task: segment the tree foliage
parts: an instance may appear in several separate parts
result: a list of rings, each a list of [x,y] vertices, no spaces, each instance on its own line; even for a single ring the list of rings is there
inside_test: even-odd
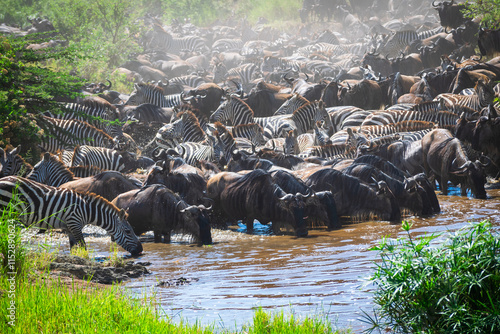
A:
[[[465,16],[472,18],[481,17],[481,25],[490,29],[496,29],[500,28],[500,0],[476,0],[474,1],[467,1],[467,8],[465,11]]]
[[[37,146],[43,134],[43,129],[39,126],[37,117],[42,113],[49,110],[54,111],[61,110],[62,106],[58,101],[75,98],[83,84],[82,80],[66,72],[56,71],[46,65],[52,60],[62,60],[71,63],[79,59],[78,51],[73,48],[49,48],[38,51],[25,48],[27,44],[46,41],[39,34],[37,37],[29,36],[14,38],[0,36],[0,134],[0,147],[4,147],[9,144],[15,146],[22,144],[24,149],[32,149],[33,153],[37,151]]]

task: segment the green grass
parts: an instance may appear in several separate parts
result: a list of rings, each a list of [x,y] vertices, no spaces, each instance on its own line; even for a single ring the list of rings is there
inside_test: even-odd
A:
[[[498,296],[500,289],[500,237],[488,220],[470,226],[447,236],[444,240],[436,239],[439,235],[431,235],[413,239],[409,233],[411,224],[403,221],[403,228],[407,233],[407,237],[397,239],[394,243],[384,238],[374,250],[380,251],[380,262],[375,263],[375,272],[371,279],[377,288],[374,295],[374,301],[377,306],[374,317],[366,314],[366,321],[372,325],[368,332],[389,328],[395,332],[412,333],[500,333],[500,300]]]
[[[21,242],[20,227],[15,224],[17,214],[13,200],[3,211],[0,217],[0,251],[3,258],[0,269],[0,333],[179,333],[232,333],[226,329],[217,328],[215,324],[202,327],[199,323],[189,324],[182,321],[174,324],[157,304],[154,297],[132,298],[122,286],[116,285],[110,287],[93,284],[88,281],[74,280],[66,280],[50,275],[50,263],[57,253],[49,252],[50,247],[39,246],[28,251],[28,246]],[[299,319],[293,315],[285,316],[283,312],[272,314],[259,309],[255,313],[253,322],[242,329],[240,333],[292,333],[296,334],[307,333],[336,333],[327,319],[321,317]],[[73,247],[72,254],[93,260],[93,253],[84,248]],[[123,265],[123,259],[118,256],[117,247],[111,248],[110,265]],[[15,262],[7,261],[10,248],[15,252]],[[17,273],[11,275],[12,270]]]
[[[120,286],[100,287],[85,282],[79,285],[75,281],[69,286],[59,279],[49,278],[46,274],[33,279],[22,279],[18,280],[15,291],[16,320],[14,326],[10,326],[4,313],[1,314],[0,327],[0,333],[136,333],[233,333],[224,329],[218,329],[216,325],[202,326],[198,324],[174,323],[167,317],[155,303],[155,298],[132,300]],[[307,318],[300,320],[293,315],[285,316],[283,312],[274,314],[258,309],[255,313],[253,322],[235,333],[281,333],[305,334],[314,333],[341,333],[333,330],[329,322],[322,318],[315,319]],[[2,294],[0,301],[0,309],[6,310],[11,300],[7,294]],[[1,289],[8,290],[8,282],[2,277],[0,283]]]

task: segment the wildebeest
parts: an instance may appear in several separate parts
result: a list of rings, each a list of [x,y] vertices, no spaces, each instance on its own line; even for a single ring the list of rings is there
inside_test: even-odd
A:
[[[163,242],[170,242],[170,236],[172,231],[176,231],[188,233],[192,235],[196,241],[202,244],[211,244],[212,242],[210,227],[210,222],[206,211],[210,210],[202,205],[189,205],[169,189],[162,185],[157,184],[139,189],[129,191],[118,196],[111,202],[117,206],[127,211],[128,215],[128,220],[137,235],[153,230],[155,242],[161,242],[163,237]]]
[[[442,26],[446,28],[456,28],[465,23],[468,19],[464,18],[462,10],[466,9],[467,5],[465,4],[454,4],[454,0],[449,1],[445,1],[439,2],[436,4],[434,0],[432,5],[438,12],[440,20]]]
[[[486,192],[484,186],[486,182],[485,174],[483,169],[484,165],[479,160],[474,162],[470,161],[459,140],[452,135],[448,130],[442,129],[436,129],[425,135],[422,139],[422,151],[424,158],[424,165],[427,175],[434,174],[444,195],[448,195],[448,181],[455,185],[460,184],[462,195],[466,195],[466,190],[470,188],[475,198],[486,199]]]
[[[381,219],[386,219],[397,224],[401,222],[401,213],[399,204],[392,193],[388,192],[387,184],[382,181],[376,185],[381,187],[377,190],[372,189],[369,185],[363,182],[358,178],[348,175],[334,169],[329,168],[325,168],[316,171],[309,175],[305,175],[304,180],[314,191],[324,191],[328,190],[333,193],[339,216],[347,216],[364,218],[373,214],[377,215]]]
[[[157,165],[150,169],[146,179],[143,183],[143,186],[146,186],[156,184],[162,184],[171,190],[179,194],[183,200],[190,204],[201,204],[205,203],[206,183],[202,173],[193,172],[189,169],[184,171],[180,167],[175,168],[167,161],[159,161]],[[198,168],[190,167],[196,170]]]
[[[324,191],[320,192],[315,192],[306,202],[306,214],[310,220],[317,220],[326,225],[329,229],[339,228],[341,227],[333,195],[330,191]],[[306,196],[314,192],[306,185],[304,181],[292,174],[284,170],[278,170],[271,173],[272,176],[275,183],[282,188],[285,192],[295,194],[300,193]]]
[[[406,188],[404,183],[388,175],[371,165],[360,163],[354,163],[342,171],[349,175],[357,177],[366,183],[371,183],[375,181],[384,181],[388,186],[390,190],[397,200],[401,209],[407,209],[414,214],[421,215],[425,207],[430,207],[431,203],[424,203],[422,198],[418,191],[417,187]]]
[[[478,42],[478,46],[482,55],[492,57],[500,53],[500,29],[492,30],[483,28],[479,31]]]
[[[138,189],[142,186],[139,181],[132,178],[127,177],[121,173],[116,171],[105,171],[97,175],[68,182],[60,185],[60,188],[67,189],[71,189],[81,193],[95,193],[110,201],[120,194],[134,189]]]
[[[222,209],[230,220],[242,220],[247,227],[248,232],[253,230],[254,219],[265,224],[271,222],[279,226],[281,223],[291,223],[298,237],[302,237],[308,234],[304,219],[305,210],[304,195],[300,194],[287,194],[278,186],[274,184],[271,175],[264,170],[258,169],[250,172],[241,178],[225,187],[220,194],[220,204]]]

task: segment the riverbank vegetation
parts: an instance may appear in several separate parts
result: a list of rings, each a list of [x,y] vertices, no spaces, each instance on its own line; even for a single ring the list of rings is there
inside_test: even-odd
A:
[[[379,252],[381,261],[376,263],[376,269],[371,279],[376,286],[374,302],[377,306],[374,316],[367,316],[367,322],[373,324],[369,332],[389,328],[399,333],[500,333],[500,300],[497,295],[500,290],[500,236],[488,220],[468,226],[445,238],[441,235],[435,234],[414,238],[410,234],[411,223],[403,222],[403,228],[407,233],[407,237],[392,240],[385,238],[373,249]]]

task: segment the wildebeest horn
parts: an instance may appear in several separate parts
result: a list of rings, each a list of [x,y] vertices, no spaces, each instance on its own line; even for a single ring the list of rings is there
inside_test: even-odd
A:
[[[477,161],[483,168],[488,167],[491,163],[491,159],[489,157],[482,154],[481,154],[478,160]],[[480,159],[484,159],[485,161],[484,163],[480,161],[482,160]]]
[[[439,4],[435,5],[435,0],[432,2],[432,6],[434,7],[438,7],[441,3],[437,3]]]
[[[201,205],[201,204],[196,207],[201,210],[206,210],[208,211],[212,209],[212,205],[209,207],[208,208],[203,205]]]

